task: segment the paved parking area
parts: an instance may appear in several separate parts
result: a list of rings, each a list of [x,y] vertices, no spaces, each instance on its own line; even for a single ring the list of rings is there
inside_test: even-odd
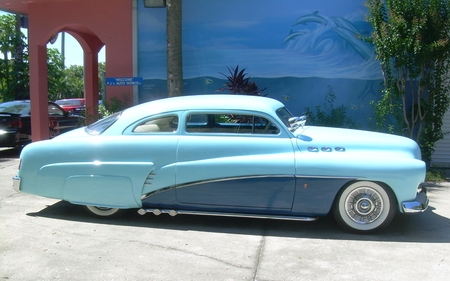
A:
[[[0,150],[0,279],[6,280],[262,280],[446,280],[450,274],[450,184],[431,186],[429,194],[431,206],[425,213],[411,216],[398,215],[388,229],[376,235],[356,235],[343,232],[331,218],[323,218],[315,222],[303,222],[221,217],[152,215],[139,216],[134,210],[117,219],[98,219],[90,217],[82,207],[59,201],[16,192],[12,189],[12,180],[18,165],[17,155],[9,150]]]

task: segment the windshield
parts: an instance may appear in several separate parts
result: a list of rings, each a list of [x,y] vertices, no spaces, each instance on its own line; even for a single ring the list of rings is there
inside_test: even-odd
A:
[[[93,135],[99,135],[101,134],[113,124],[117,121],[120,116],[122,112],[117,112],[88,126],[85,129],[88,134]]]
[[[56,103],[61,106],[71,106],[71,105],[75,106],[79,106],[83,105],[83,104],[82,100],[58,100],[54,103]]]
[[[286,127],[286,128],[290,129],[290,124],[289,119],[293,117],[293,115],[284,107],[279,109],[276,112],[278,116]]]

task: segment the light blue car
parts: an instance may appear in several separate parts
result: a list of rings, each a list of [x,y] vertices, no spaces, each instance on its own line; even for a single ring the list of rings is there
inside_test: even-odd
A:
[[[50,140],[33,143],[22,149],[20,170],[14,179],[15,189],[31,194],[68,201],[74,204],[86,205],[88,210],[98,216],[117,215],[121,209],[137,208],[140,214],[152,213],[217,215],[299,220],[311,221],[332,212],[339,224],[347,230],[359,233],[371,233],[387,226],[397,211],[404,213],[423,212],[428,206],[426,190],[420,187],[425,177],[425,164],[421,160],[420,149],[414,141],[404,137],[356,130],[306,126],[304,117],[293,117],[281,102],[266,97],[229,95],[201,95],[162,99],[135,106],[101,120],[87,127],[74,130]]]

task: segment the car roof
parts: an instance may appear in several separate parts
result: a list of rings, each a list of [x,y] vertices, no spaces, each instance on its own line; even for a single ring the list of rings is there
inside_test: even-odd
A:
[[[237,110],[235,111],[247,110],[267,113],[270,115],[276,115],[275,111],[284,106],[282,103],[274,99],[260,96],[231,95],[216,94],[218,95],[196,95],[173,97],[152,101],[134,106],[123,111],[120,118],[111,126],[111,130],[107,130],[104,134],[114,134],[115,130],[119,130],[131,124],[131,123],[149,116],[169,112],[192,110],[206,110],[210,111],[229,110]]]
[[[225,110],[229,109],[236,110],[251,110],[265,112],[274,112],[281,107],[285,107],[282,103],[274,99],[258,96],[236,95],[225,95],[198,95],[174,97],[157,100],[141,104],[124,111],[123,115],[133,114],[135,116],[140,112],[145,113],[146,116],[159,113],[183,110]]]

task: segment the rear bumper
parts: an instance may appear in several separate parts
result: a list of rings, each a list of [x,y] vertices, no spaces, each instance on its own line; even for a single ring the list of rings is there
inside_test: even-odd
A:
[[[20,188],[21,178],[17,176],[14,176],[13,179],[13,184],[14,190],[17,190],[15,191],[20,192]]]
[[[429,200],[427,196],[427,189],[424,187],[420,187],[420,191],[418,192],[416,197],[414,201],[403,202],[402,204],[403,212],[406,213],[416,213],[423,212],[427,209],[429,204]]]

